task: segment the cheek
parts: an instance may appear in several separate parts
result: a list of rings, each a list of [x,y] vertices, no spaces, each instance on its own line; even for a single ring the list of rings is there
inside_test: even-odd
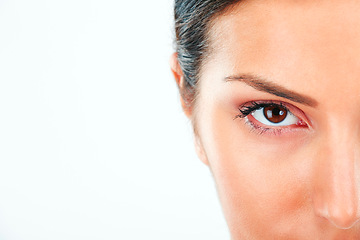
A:
[[[232,232],[247,232],[260,237],[263,233],[268,237],[272,234],[276,235],[280,232],[287,231],[296,226],[299,216],[303,213],[306,206],[306,184],[301,183],[302,179],[306,179],[306,171],[300,160],[302,156],[301,152],[294,151],[296,147],[279,141],[269,144],[269,140],[263,142],[258,139],[263,137],[248,130],[244,123],[234,119],[232,113],[224,111],[221,107],[213,107],[211,112],[204,112],[200,117],[199,132],[217,187],[227,221]],[[208,119],[201,122],[201,118]]]

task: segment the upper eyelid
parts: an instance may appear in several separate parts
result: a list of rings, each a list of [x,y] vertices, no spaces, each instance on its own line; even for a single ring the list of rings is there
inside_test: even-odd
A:
[[[285,108],[295,116],[306,123],[306,124],[310,126],[312,124],[311,123],[305,113],[299,108],[290,103],[284,102],[286,101],[270,100],[256,100],[252,101],[249,101],[239,106],[239,110],[242,108],[249,106],[250,106],[255,103],[261,105],[261,104],[270,105],[276,105],[281,106]],[[235,118],[241,117],[241,116],[237,115]],[[246,117],[247,116],[243,116],[242,117]]]
[[[267,103],[259,103],[255,102],[253,103],[257,105],[255,109],[255,110],[260,109],[265,107],[274,106],[278,106],[282,107],[291,112],[285,105],[280,102],[281,103],[275,103],[271,102]]]
[[[282,103],[284,102],[276,102],[270,101],[266,102],[262,101],[252,101],[244,104],[239,107],[239,110],[243,113],[245,112],[244,108],[247,108],[247,112],[249,112],[245,115],[251,114],[250,113],[262,108],[270,106],[279,106],[285,108],[287,111],[292,112],[287,106]],[[246,106],[249,104],[251,104],[250,106]],[[252,111],[249,111],[250,110]]]

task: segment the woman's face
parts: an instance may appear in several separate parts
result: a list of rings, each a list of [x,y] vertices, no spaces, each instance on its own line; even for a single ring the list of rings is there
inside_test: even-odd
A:
[[[238,5],[235,10],[216,19],[210,33],[212,51],[202,70],[199,86],[199,94],[192,112],[195,116],[197,148],[200,158],[208,164],[213,174],[224,211],[233,239],[360,239],[360,136],[360,1],[257,1],[253,0]]]

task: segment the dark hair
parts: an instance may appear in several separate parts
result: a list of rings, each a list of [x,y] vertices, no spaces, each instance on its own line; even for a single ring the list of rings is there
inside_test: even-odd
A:
[[[176,46],[176,51],[178,55],[178,60],[184,75],[185,86],[180,86],[182,89],[181,94],[188,105],[191,105],[196,91],[197,81],[198,83],[200,69],[206,55],[209,51],[209,41],[208,36],[211,20],[226,10],[234,4],[241,0],[175,0],[174,16],[175,20]]]

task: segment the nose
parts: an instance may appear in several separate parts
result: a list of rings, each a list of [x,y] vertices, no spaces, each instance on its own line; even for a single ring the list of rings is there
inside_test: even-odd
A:
[[[350,133],[333,131],[332,136],[325,139],[319,144],[320,147],[317,154],[314,175],[313,204],[314,210],[317,215],[326,219],[334,226],[341,229],[347,229],[353,227],[360,218],[359,184],[360,174],[358,163],[359,158],[358,151],[358,146],[356,142],[356,137]]]

